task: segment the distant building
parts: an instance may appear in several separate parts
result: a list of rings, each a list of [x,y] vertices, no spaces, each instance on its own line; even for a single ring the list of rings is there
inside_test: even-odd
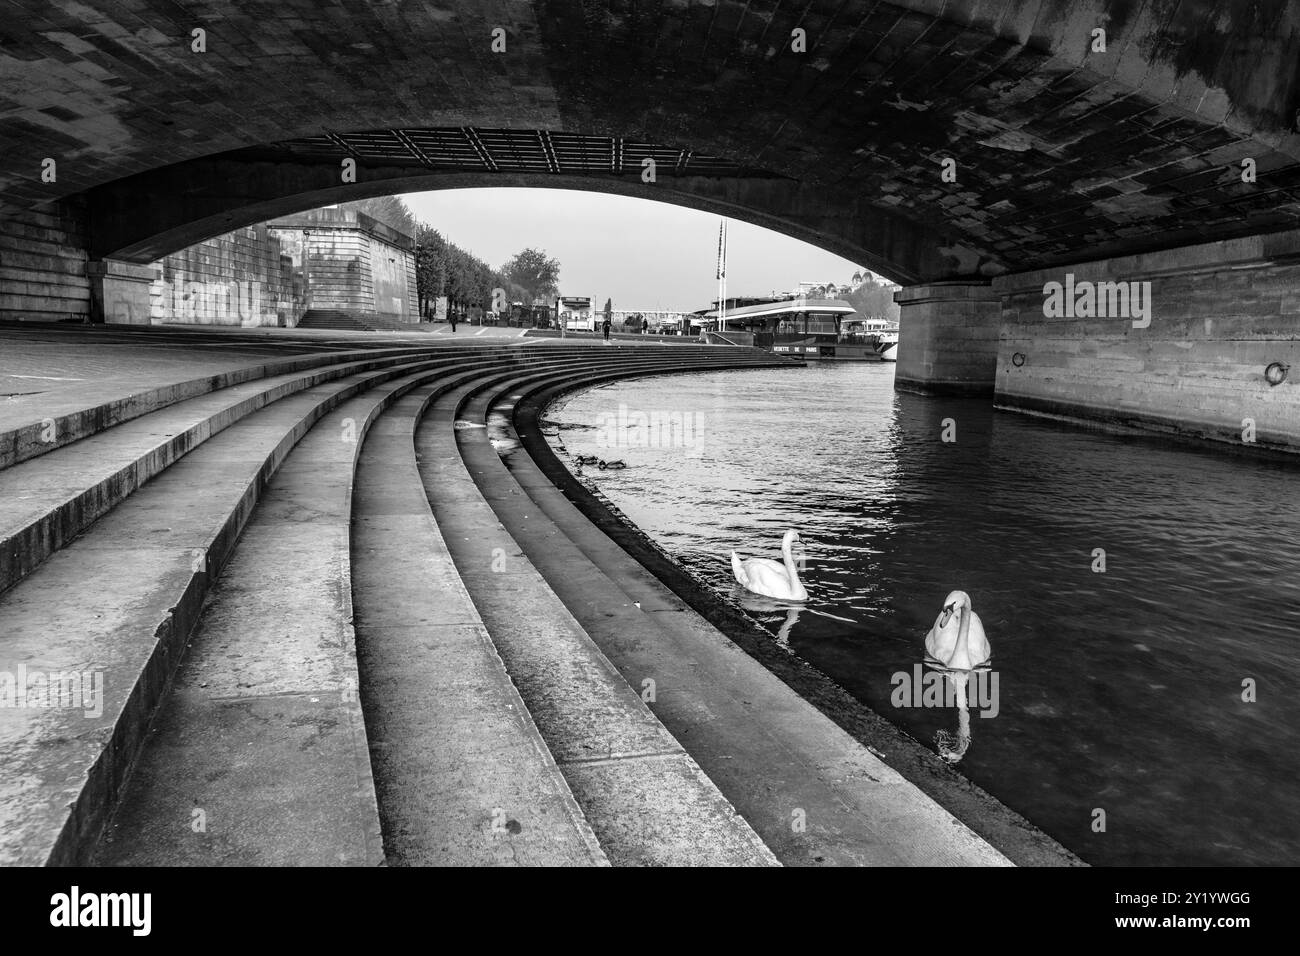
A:
[[[232,231],[183,249],[153,263],[158,277],[151,283],[148,321],[155,323],[294,327],[308,309],[335,310],[413,322],[418,321],[413,237],[363,214],[331,206]]]
[[[329,207],[274,220],[266,224],[291,259],[294,270],[301,275],[306,309],[339,310],[413,322],[419,321],[413,237],[360,212]]]
[[[610,313],[612,330],[623,331],[633,328],[640,332],[643,319],[647,328],[656,330],[671,329],[682,329],[691,314],[672,310],[661,310],[615,309],[611,308]],[[594,307],[592,297],[572,297],[560,296],[556,298],[555,311],[557,323],[565,329],[594,331],[600,328],[605,314],[603,309]]]
[[[270,234],[264,223],[230,232],[182,249],[153,263],[156,275],[148,288],[148,310],[131,321],[151,323],[252,326],[293,326],[302,312],[301,294],[289,257],[284,255],[279,241]]]

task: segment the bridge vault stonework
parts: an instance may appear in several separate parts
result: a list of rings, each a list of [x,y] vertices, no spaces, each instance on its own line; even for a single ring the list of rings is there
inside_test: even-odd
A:
[[[1300,230],[1300,6],[1281,2],[1090,0],[817,0],[801,4],[705,0],[593,4],[584,0],[230,3],[220,8],[156,0],[17,0],[2,30],[0,105],[0,317],[98,317],[135,278],[130,267],[246,225],[333,202],[401,191],[491,185],[579,188],[659,199],[745,219],[820,245],[913,288],[903,306],[901,383],[1061,399],[1060,377],[1050,388],[1038,362],[1067,352],[1065,337],[1094,335],[1094,327],[1030,324],[1031,303],[1008,292],[1010,278],[1089,262],[1119,272],[1154,254]],[[1003,378],[1003,330],[1010,322],[1024,335],[1047,335],[1014,376]],[[1287,282],[1290,265],[1248,270],[1250,281]],[[1165,278],[1156,298],[1176,295],[1177,283]],[[1284,319],[1271,334],[1285,342],[1293,327]],[[1210,336],[1229,331],[1219,316],[1210,317]],[[356,163],[355,182],[339,176],[346,161]]]

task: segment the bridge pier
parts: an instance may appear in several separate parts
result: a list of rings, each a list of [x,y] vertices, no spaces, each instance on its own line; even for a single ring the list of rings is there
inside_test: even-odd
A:
[[[1229,240],[999,276],[987,284],[951,282],[911,286],[895,294],[902,311],[896,387],[910,391],[991,396],[999,408],[1060,419],[1296,453],[1300,448],[1300,230]]]
[[[1300,230],[1222,241],[998,277],[991,285],[1001,301],[996,371],[996,405],[1016,411],[1291,452],[1300,451]],[[1045,284],[1068,282],[1080,306],[1063,315],[1045,315]],[[1089,285],[1117,282],[1130,288],[1099,296],[1087,306]],[[1271,385],[1265,371],[1273,364],[1292,367],[1282,382]],[[1123,307],[1126,294],[1137,293],[1143,315]]]
[[[900,337],[895,387],[907,390],[942,394],[993,395],[997,368],[1000,297],[988,283],[956,282],[936,282],[904,288],[894,295],[900,307]]]
[[[86,274],[89,281],[90,297],[89,322],[151,325],[151,305],[150,286],[156,277],[155,268],[111,259],[86,261]]]
[[[89,228],[84,201],[63,200],[32,209],[19,210],[0,215],[0,321],[28,320],[47,321],[85,320],[89,313],[90,292],[86,269]]]

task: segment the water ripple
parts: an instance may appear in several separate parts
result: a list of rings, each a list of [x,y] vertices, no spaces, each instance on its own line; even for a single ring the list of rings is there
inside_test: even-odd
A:
[[[1141,439],[1115,437],[994,411],[986,401],[927,398],[892,391],[892,366],[867,364],[704,374],[618,383],[575,396],[549,413],[566,454],[624,459],[624,472],[587,472],[613,502],[705,583],[731,594],[730,551],[775,557],[785,528],[799,528],[807,551],[808,614],[776,608],[752,610],[787,645],[896,724],[924,741],[949,739],[953,709],[892,706],[895,674],[908,673],[949,589],[968,591],[995,650],[1001,702],[996,718],[968,721],[973,738],[960,770],[1091,862],[1106,864],[1279,864],[1300,858],[1300,801],[1294,800],[1294,756],[1300,743],[1300,707],[1287,689],[1300,633],[1300,502],[1295,467]],[[1106,832],[1091,829],[1096,809],[1106,810]],[[1243,702],[1243,681],[1255,681],[1257,701]],[[955,442],[940,440],[947,419],[955,426]]]

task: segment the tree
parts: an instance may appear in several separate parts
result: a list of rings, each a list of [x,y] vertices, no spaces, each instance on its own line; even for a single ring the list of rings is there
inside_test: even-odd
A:
[[[425,314],[426,304],[434,301],[443,294],[447,284],[449,245],[437,230],[424,224],[420,224],[416,232],[416,249],[415,256],[417,287],[420,315]]]
[[[899,318],[899,306],[892,300],[896,287],[889,283],[879,279],[869,272],[864,272],[861,285],[846,294],[841,290],[840,297],[855,309],[861,317],[880,317],[896,322]]]
[[[463,313],[470,305],[490,309],[493,304],[493,294],[496,289],[503,289],[507,302],[520,301],[530,304],[530,294],[526,289],[506,275],[449,241],[431,226],[421,223],[415,231],[417,292],[422,315],[427,304],[442,296],[447,297],[449,309]]]
[[[540,300],[544,302],[558,295],[560,264],[558,260],[547,256],[544,251],[526,248],[513,257],[502,267],[501,272],[506,279],[523,290],[526,296],[525,304],[532,305]]]

